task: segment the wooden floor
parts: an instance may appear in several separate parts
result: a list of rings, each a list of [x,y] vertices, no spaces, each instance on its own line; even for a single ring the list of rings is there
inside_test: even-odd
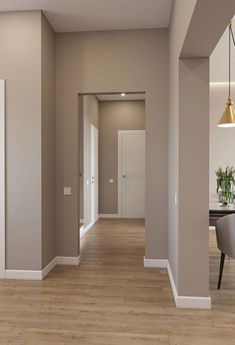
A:
[[[144,243],[144,226],[142,221],[102,220],[82,239],[81,249],[82,253],[80,267],[64,266],[57,266],[43,282],[0,281],[0,344],[35,345],[71,345],[76,344],[89,345],[224,345],[235,344],[235,260],[226,261],[222,288],[219,293],[216,288],[219,259],[219,253],[216,248],[214,233],[210,232],[211,293],[213,304],[213,311],[185,310],[176,309],[174,303],[167,274],[164,269],[143,269]]]

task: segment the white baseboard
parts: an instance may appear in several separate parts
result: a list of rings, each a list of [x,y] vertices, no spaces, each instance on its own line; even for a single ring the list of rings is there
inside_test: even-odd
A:
[[[80,238],[82,238],[91,228],[97,221],[98,219],[96,221],[92,222],[85,227],[84,228],[84,224],[81,228],[80,226]]]
[[[167,264],[168,260],[166,259],[146,259],[144,256],[144,267],[155,268],[167,268]]]
[[[56,266],[57,262],[57,257],[55,257],[42,271],[42,279],[44,279],[49,272]]]
[[[166,259],[146,259],[144,256],[144,267],[161,268],[166,268],[168,273],[169,278],[175,302],[177,308],[192,309],[211,309],[211,300],[210,296],[206,297],[194,296],[184,296],[178,295],[177,289],[174,280],[170,266],[169,261]]]
[[[211,300],[210,296],[206,297],[194,296],[184,296],[178,295],[177,289],[175,284],[170,265],[168,260],[167,265],[167,270],[172,290],[175,302],[177,308],[192,309],[211,309]]]
[[[216,227],[215,229],[215,226],[209,226],[209,230],[215,231]]]
[[[5,270],[5,279],[24,280],[42,280],[42,271],[24,270],[7,270],[9,269]]]
[[[80,263],[80,255],[77,257],[65,257],[57,256],[57,265],[79,265]]]
[[[38,271],[30,270],[5,270],[5,279],[24,280],[43,280],[50,271],[57,265],[79,265],[80,263],[80,256],[76,257],[56,257],[42,270],[36,270]]]
[[[99,218],[121,218],[119,214],[101,214],[100,213]]]

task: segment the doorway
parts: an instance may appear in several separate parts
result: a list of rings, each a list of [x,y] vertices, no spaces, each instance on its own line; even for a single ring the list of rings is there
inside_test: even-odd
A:
[[[119,160],[118,164],[119,168],[118,184],[119,212],[120,217],[125,218],[145,218],[145,130],[126,130],[118,132],[118,149],[119,153],[118,156]]]
[[[80,150],[80,238],[93,227],[99,218],[145,218],[145,92],[125,93],[119,93],[97,93],[79,94]],[[120,167],[122,167],[122,176],[120,174]]]

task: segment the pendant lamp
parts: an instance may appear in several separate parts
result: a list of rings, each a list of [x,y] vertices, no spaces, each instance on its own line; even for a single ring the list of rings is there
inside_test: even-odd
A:
[[[235,112],[233,108],[233,102],[231,98],[231,37],[235,46],[235,41],[232,29],[232,24],[230,23],[228,28],[229,36],[229,94],[225,110],[218,124],[218,127],[235,127]]]

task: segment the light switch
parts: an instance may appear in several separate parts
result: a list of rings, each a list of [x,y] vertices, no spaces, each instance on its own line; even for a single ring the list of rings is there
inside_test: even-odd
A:
[[[64,194],[65,196],[69,196],[72,195],[72,191],[71,187],[64,187]]]
[[[109,178],[109,183],[112,184],[114,183],[114,179],[113,178]]]
[[[179,204],[178,203],[178,196],[176,192],[174,198],[175,205]]]
[[[91,183],[90,182],[89,180],[86,180],[86,184],[87,186]]]

